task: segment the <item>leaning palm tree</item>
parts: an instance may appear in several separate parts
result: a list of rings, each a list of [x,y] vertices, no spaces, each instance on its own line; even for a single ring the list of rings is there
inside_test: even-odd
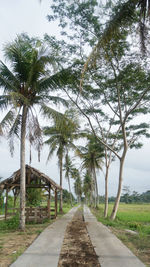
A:
[[[66,112],[63,117],[62,113],[61,120],[59,118],[55,118],[54,120],[54,124],[50,127],[44,127],[44,135],[49,138],[44,142],[50,147],[50,148],[48,156],[47,161],[49,161],[54,152],[57,151],[58,162],[59,166],[60,176],[60,185],[62,188],[62,180],[63,164],[63,160],[65,156],[68,152],[69,147],[70,148],[74,149],[73,139],[78,137],[78,133],[79,127],[77,120],[72,118],[73,119],[69,118],[68,112]],[[60,194],[60,212],[62,212],[63,208],[63,200],[62,191]]]
[[[3,90],[3,93],[0,97],[0,108],[8,111],[0,126],[1,133],[12,121],[12,125],[9,134],[11,150],[13,150],[13,138],[16,134],[20,139],[20,167],[21,171],[20,190],[20,226],[21,230],[25,230],[25,141],[28,128],[28,137],[31,143],[35,145],[39,152],[42,144],[40,127],[34,106],[39,105],[43,114],[51,114],[55,117],[58,113],[51,108],[46,106],[46,103],[64,101],[60,98],[49,94],[49,90],[54,91],[55,87],[53,80],[55,76],[56,81],[56,75],[53,76],[52,68],[54,61],[54,54],[47,49],[42,41],[36,38],[30,38],[25,34],[21,34],[16,38],[14,42],[10,43],[4,47],[5,57],[10,63],[8,67],[4,62],[0,61],[0,86]],[[19,130],[21,131],[21,135],[19,134]]]
[[[102,169],[102,165],[103,161],[102,159],[104,156],[103,150],[104,152],[104,150],[102,146],[96,139],[93,135],[92,135],[88,137],[89,139],[87,146],[83,147],[80,146],[78,150],[77,149],[77,154],[82,160],[82,169],[86,169],[91,177],[92,177],[94,184],[95,203],[95,206],[99,205],[98,204],[98,187],[97,182],[96,169]]]

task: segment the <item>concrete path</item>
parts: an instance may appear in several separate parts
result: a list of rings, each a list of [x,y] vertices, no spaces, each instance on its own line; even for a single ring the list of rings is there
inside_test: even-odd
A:
[[[95,216],[93,216],[88,207],[84,205],[84,217],[85,221],[87,224],[87,229],[92,243],[94,247],[96,253],[99,258],[99,260],[101,267],[143,267],[145,266],[123,243],[105,226],[96,220]]]
[[[40,235],[23,254],[10,266],[12,267],[57,267],[59,259],[59,257],[62,245],[67,224],[71,221],[74,214],[78,207],[75,207],[72,209],[65,215],[60,219],[56,220],[56,221],[45,229]]]

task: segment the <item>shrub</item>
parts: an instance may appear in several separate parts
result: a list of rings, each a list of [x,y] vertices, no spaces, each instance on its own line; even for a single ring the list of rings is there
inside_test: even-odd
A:
[[[128,225],[130,229],[137,230],[141,228],[141,223],[137,222],[128,222],[127,225]]]
[[[0,230],[14,230],[18,229],[19,225],[19,214],[16,215],[9,219],[5,221],[0,221]]]

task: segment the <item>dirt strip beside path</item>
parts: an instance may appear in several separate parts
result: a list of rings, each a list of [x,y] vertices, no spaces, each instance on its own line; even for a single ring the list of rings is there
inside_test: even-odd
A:
[[[94,249],[93,247],[87,231],[85,221],[84,223],[83,212],[81,208],[75,213],[75,214],[72,220],[68,225],[66,231],[60,256],[58,267],[86,267],[84,266],[91,267],[100,267],[100,265]]]

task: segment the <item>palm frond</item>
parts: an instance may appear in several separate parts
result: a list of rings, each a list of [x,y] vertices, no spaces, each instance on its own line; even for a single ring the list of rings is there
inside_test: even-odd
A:
[[[58,144],[58,140],[59,141],[57,136],[55,135],[53,135],[45,141],[44,140],[44,144],[50,145],[51,147],[51,143],[52,145],[54,141],[57,141]]]
[[[58,90],[63,88],[67,85],[71,85],[71,86],[79,80],[80,76],[80,71],[77,65],[77,68],[75,68],[74,63],[73,65],[65,69],[63,69],[54,74],[49,77],[41,79],[40,84],[40,88],[47,89]]]
[[[10,80],[5,77],[0,73],[0,85],[3,89],[4,87],[4,92],[10,91],[14,91],[15,93],[16,90],[16,86],[15,88],[14,83],[10,82],[12,81]]]
[[[11,99],[10,95],[1,95],[0,98],[0,108],[3,112],[3,110],[7,109],[8,105],[11,103]]]
[[[4,131],[7,133],[9,129],[10,126],[12,125],[14,118],[15,113],[13,109],[12,109],[10,110],[9,110],[7,114],[5,116],[0,123],[0,135],[4,134]]]
[[[47,99],[51,101],[52,102],[57,105],[58,104],[62,104],[66,107],[70,106],[69,105],[69,103],[66,99],[56,96],[47,96]]]
[[[22,116],[20,114],[20,109],[15,120],[14,121],[14,122],[9,132],[9,137],[12,137],[10,136],[15,135],[19,138],[19,131],[20,129],[19,128],[21,124],[21,118]]]
[[[83,131],[78,131],[77,133],[73,133],[72,138],[73,136],[73,140],[74,139],[87,138],[88,134],[87,132]]]
[[[48,154],[47,161],[48,162],[51,158],[55,151],[57,147],[57,140],[55,140],[52,144],[51,142],[51,146]]]
[[[64,115],[61,113],[43,104],[42,106],[41,104],[41,110],[40,110],[44,116],[48,118],[53,118],[56,122],[56,120],[60,120],[63,119]]]
[[[58,80],[58,75],[56,74],[54,75],[53,75],[49,77],[42,78],[39,83],[40,92],[41,90],[45,90],[44,91],[48,89],[51,90],[49,89],[54,90],[54,89],[56,90],[60,89],[60,82]]]
[[[44,76],[50,72],[46,69],[46,64],[47,66],[50,61],[50,59],[48,55],[47,56],[46,48],[42,46],[43,47],[39,47],[39,49],[33,49],[31,55],[31,59],[30,70],[28,74],[27,80],[26,81],[25,90],[27,90],[30,86],[32,83],[32,91],[38,91],[39,94],[42,90],[43,89],[39,86],[39,82],[40,78]],[[45,52],[45,56],[44,54]]]
[[[8,68],[1,60],[0,62],[0,70],[1,76],[2,76],[8,81],[10,82],[8,83],[12,82],[10,83],[14,86],[13,87],[12,89],[16,89],[20,87],[20,84],[18,80],[14,74],[13,75],[12,70],[11,72],[9,68],[8,70]]]
[[[32,53],[29,52],[32,50],[30,39],[27,35],[23,34],[22,34],[15,39],[15,41],[6,45],[4,50],[5,52],[5,56],[12,64],[12,68],[14,73],[16,73],[16,75],[19,81],[22,82],[26,82],[28,78],[28,75],[30,71],[30,62],[32,54]]]
[[[9,143],[10,151],[10,152],[13,157],[14,147],[14,139],[16,135],[19,139],[19,134],[21,122],[21,118],[22,116],[20,114],[20,108],[19,111],[16,117],[10,130],[8,134]]]
[[[32,113],[32,109],[30,109],[32,115],[31,117],[29,113],[28,114],[28,121],[27,125],[28,131],[27,137],[29,141],[30,145],[30,164],[31,162],[31,157],[32,159],[31,152],[31,147],[33,146],[38,152],[38,159],[40,162],[40,154],[42,147],[43,142],[42,135],[42,130],[39,123],[37,116],[34,116],[33,111]]]
[[[58,131],[56,127],[56,126],[47,127],[49,126],[45,127],[43,127],[43,132],[45,136],[51,136],[52,135],[53,136],[58,135]]]

